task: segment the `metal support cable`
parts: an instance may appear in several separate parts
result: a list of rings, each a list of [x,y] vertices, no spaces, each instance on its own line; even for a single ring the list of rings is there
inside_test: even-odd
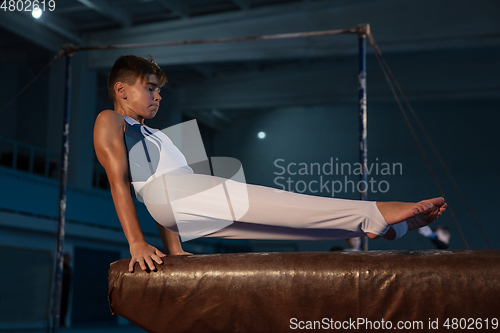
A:
[[[369,42],[375,52],[376,58],[380,65],[384,75],[395,98],[398,105],[409,128],[411,134],[416,143],[418,149],[424,161],[439,192],[442,197],[446,198],[443,190],[436,176],[419,140],[406,112],[403,107],[397,94],[392,83],[388,73],[388,67],[387,62],[383,61],[383,57],[381,52],[372,35],[369,33],[368,38]],[[471,249],[470,248],[463,232],[454,214],[452,209],[448,206],[448,210],[457,229],[467,249]],[[404,97],[404,94],[401,90],[400,92]]]
[[[436,147],[432,141],[428,133],[410,103],[407,97],[404,93],[397,80],[395,76],[389,67],[387,63],[383,57],[381,57],[381,61],[382,61],[387,71],[393,82],[403,99],[409,110],[416,122],[420,130],[423,134],[426,140],[441,166],[445,172],[448,179],[454,188],[465,207],[486,243],[489,248],[493,250],[493,246],[483,229],[469,204],[450,171]],[[375,44],[379,52],[378,46]]]

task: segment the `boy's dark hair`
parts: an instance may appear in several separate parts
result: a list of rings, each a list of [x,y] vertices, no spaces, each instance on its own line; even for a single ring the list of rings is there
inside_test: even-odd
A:
[[[163,87],[167,81],[167,78],[165,74],[155,62],[152,56],[147,59],[133,55],[126,55],[118,58],[115,62],[108,76],[108,91],[110,99],[115,103],[116,99],[114,88],[116,82],[121,82],[133,85],[138,78],[145,80],[147,75],[152,74],[156,75],[158,79],[158,86]]]

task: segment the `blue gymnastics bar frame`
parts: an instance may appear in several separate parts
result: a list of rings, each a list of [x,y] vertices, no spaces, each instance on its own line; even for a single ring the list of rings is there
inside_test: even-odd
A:
[[[60,310],[62,291],[62,284],[63,264],[64,260],[63,256],[65,236],[66,209],[67,193],[67,178],[69,162],[69,133],[70,117],[71,103],[72,81],[72,54],[66,54],[66,61],[65,87],[64,100],[63,133],[61,152],[61,168],[59,192],[58,234],[56,252],[56,266],[55,283],[53,292],[52,307],[52,327],[57,329],[53,332],[59,332],[60,316]]]
[[[366,38],[369,33],[370,35],[370,27],[367,23],[366,25],[360,25],[358,33],[358,43],[359,73],[358,77],[359,103],[359,162],[362,167],[362,173],[360,176],[360,183],[362,184],[362,188],[360,192],[360,200],[367,200],[368,195],[367,186],[368,188],[367,169],[367,103],[366,80]],[[362,240],[362,250],[367,251],[368,249],[368,237],[364,236]]]
[[[65,225],[67,181],[69,154],[69,141],[72,77],[72,57],[76,52],[134,48],[147,47],[161,47],[187,45],[221,43],[298,38],[344,34],[358,34],[358,40],[359,71],[358,78],[359,102],[359,148],[360,146],[359,157],[363,170],[361,177],[363,188],[360,192],[360,200],[367,200],[367,175],[366,171],[367,161],[367,112],[366,77],[366,38],[370,31],[370,24],[362,24],[355,28],[347,29],[292,33],[269,35],[214,39],[161,43],[147,43],[93,46],[81,47],[71,44],[64,45],[59,53],[66,56],[66,70],[63,131],[63,142],[62,146],[59,200],[58,234],[56,252],[56,267],[54,288],[51,301],[52,309],[51,332],[58,333],[60,328],[60,310],[62,285],[63,255],[65,235]],[[367,251],[368,239],[365,235],[363,249]]]

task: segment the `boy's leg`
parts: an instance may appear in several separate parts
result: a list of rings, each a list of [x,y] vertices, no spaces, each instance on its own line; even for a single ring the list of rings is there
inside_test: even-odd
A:
[[[351,238],[364,235],[369,232],[379,235],[383,235],[389,227],[374,202],[331,198],[314,196],[288,192],[262,186],[246,185],[249,205],[248,211],[240,218],[230,225],[209,235],[211,237],[255,239],[319,240]],[[239,198],[230,197],[230,202],[234,205]]]
[[[155,202],[163,195],[173,200],[174,205],[145,202],[150,212],[159,223],[182,236],[182,227],[190,225],[192,231],[200,226],[202,230],[186,238],[194,238],[203,236],[242,239],[272,239],[313,240],[343,238],[350,238],[366,234],[373,238],[383,235],[389,228],[388,224],[394,224],[408,219],[411,230],[418,224],[428,224],[445,210],[446,204],[439,198],[423,201],[417,204],[392,202],[388,203],[379,203],[364,201],[319,197],[283,191],[267,187],[239,183],[217,177],[202,175],[183,175],[162,181],[160,177],[151,196]],[[236,214],[245,203],[249,209],[243,214]],[[234,191],[230,189],[237,185],[245,187],[245,191]]]

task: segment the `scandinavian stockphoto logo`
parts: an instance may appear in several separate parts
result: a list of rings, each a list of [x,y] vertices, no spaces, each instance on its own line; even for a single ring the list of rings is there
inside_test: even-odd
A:
[[[334,197],[338,194],[343,193],[354,193],[366,190],[372,193],[387,193],[390,188],[389,181],[380,177],[387,177],[401,175],[403,174],[403,167],[402,163],[392,163],[380,162],[378,157],[375,158],[375,162],[365,164],[345,162],[339,161],[338,156],[335,160],[331,156],[329,161],[324,163],[286,162],[285,159],[276,159],[273,164],[278,170],[273,173],[277,175],[274,179],[274,184],[283,190],[301,193],[327,193]],[[359,177],[364,171],[368,175],[366,180],[355,181],[349,178]],[[307,181],[302,179],[296,180],[301,177],[309,177]]]
[[[133,186],[138,199],[144,203],[155,220],[179,234],[183,242],[208,235],[226,227],[243,216],[249,209],[248,194],[243,169],[239,160],[228,157],[207,157],[196,119],[160,130],[154,130],[141,126],[136,127],[141,132],[135,135],[139,138],[129,151],[130,170]]]

